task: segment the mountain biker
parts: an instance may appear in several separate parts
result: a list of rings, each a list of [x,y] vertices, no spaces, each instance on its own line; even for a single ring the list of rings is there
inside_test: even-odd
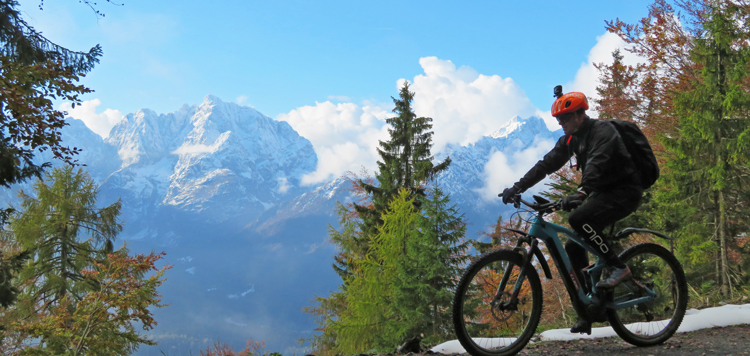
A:
[[[589,107],[585,94],[578,92],[572,92],[559,96],[552,105],[552,114],[564,130],[564,134],[558,141],[552,150],[539,161],[516,183],[512,187],[505,189],[501,195],[503,203],[507,204],[516,201],[518,195],[538,183],[548,175],[562,168],[574,156],[582,176],[579,188],[575,193],[562,199],[561,204],[564,211],[572,211],[569,216],[569,224],[578,235],[593,248],[602,252],[608,264],[614,268],[610,276],[596,283],[597,288],[610,289],[631,277],[630,269],[613,250],[607,240],[602,238],[604,228],[625,217],[636,210],[640,203],[643,191],[638,174],[622,139],[615,127],[605,121],[590,118],[585,112]],[[589,265],[587,250],[569,240],[565,247],[570,259],[580,287],[585,282],[581,270]],[[587,315],[579,315],[576,323],[569,332],[591,334],[591,321]]]

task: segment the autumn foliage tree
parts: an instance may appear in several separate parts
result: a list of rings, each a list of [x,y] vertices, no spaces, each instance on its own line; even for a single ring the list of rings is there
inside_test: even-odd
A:
[[[594,105],[593,109],[599,113],[599,119],[616,119],[630,121],[636,120],[644,109],[641,105],[643,101],[639,99],[639,93],[636,88],[635,82],[638,78],[635,69],[625,64],[623,55],[618,48],[612,54],[613,60],[613,64],[606,64],[600,63],[595,65],[600,74],[599,81],[603,84],[596,89],[598,96],[594,100]]]
[[[153,345],[157,344],[137,331],[137,326],[145,331],[153,329],[156,324],[150,307],[163,307],[157,288],[164,282],[164,273],[169,267],[156,267],[163,254],[152,253],[147,255],[141,254],[130,256],[127,249],[123,248],[108,255],[104,261],[94,263],[92,267],[83,270],[83,276],[96,285],[95,289],[85,294],[77,300],[70,295],[62,298],[57,304],[39,312],[34,318],[21,318],[10,322],[9,330],[23,336],[24,340],[17,345],[15,350],[7,350],[9,355],[129,355],[136,351],[140,345]]]
[[[54,108],[53,101],[60,100],[71,102],[73,107],[81,102],[79,95],[92,91],[76,83],[78,79],[93,68],[103,52],[98,44],[86,52],[72,51],[49,40],[27,23],[21,16],[17,0],[0,0],[0,185],[7,187],[35,176],[40,178],[42,172],[50,163],[37,163],[32,159],[41,151],[50,150],[53,156],[67,163],[75,163],[75,156],[80,149],[63,146],[60,129],[68,124],[64,121],[64,113]],[[0,304],[5,305],[15,300],[15,290],[0,285]],[[19,262],[15,256],[0,265],[0,275],[11,275],[14,271],[12,267]],[[0,225],[4,224],[12,209],[0,209]],[[93,6],[91,2],[84,0],[85,5]]]
[[[2,256],[24,254],[28,261],[13,267],[19,273],[12,278],[10,286],[17,296],[15,304],[7,303],[0,313],[0,351],[9,355],[129,355],[142,344],[154,344],[135,329],[139,326],[146,331],[152,329],[156,323],[150,308],[162,306],[157,289],[164,281],[164,271],[170,267],[156,267],[156,263],[162,258],[162,254],[137,255],[131,256],[125,247],[115,251],[112,242],[121,229],[119,220],[120,201],[102,208],[97,207],[97,188],[92,179],[82,170],[68,166],[51,171],[46,180],[39,180],[33,186],[33,192],[21,192],[22,208],[11,217],[10,229],[2,231]]]
[[[690,58],[690,52],[694,46],[693,39],[700,30],[699,26],[702,16],[698,0],[679,1],[677,9],[666,0],[656,0],[649,7],[649,14],[637,23],[629,24],[618,19],[606,22],[608,31],[616,34],[625,41],[628,50],[643,61],[635,65],[614,64],[613,73],[621,72],[624,76],[611,78],[615,88],[625,83],[632,86],[623,91],[624,97],[608,96],[609,101],[637,103],[632,121],[639,123],[648,137],[656,137],[658,133],[665,134],[675,134],[677,120],[674,110],[674,94],[688,85],[687,80],[692,74],[690,70],[695,65]],[[615,116],[617,112],[608,110],[606,105],[602,107],[607,115]],[[623,109],[616,103],[614,109]]]
[[[54,99],[71,102],[73,106],[81,102],[79,95],[90,92],[87,88],[77,84],[78,79],[94,67],[103,52],[98,44],[86,52],[75,52],[50,41],[26,22],[22,17],[16,0],[0,0],[0,168],[0,183],[6,186],[39,174],[44,166],[36,165],[31,159],[40,151],[50,150],[55,158],[61,159],[67,163],[73,163],[78,149],[63,146],[59,130],[65,126],[64,113],[52,107]]]

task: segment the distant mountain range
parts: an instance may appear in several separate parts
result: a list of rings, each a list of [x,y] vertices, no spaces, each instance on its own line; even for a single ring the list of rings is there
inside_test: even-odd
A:
[[[314,296],[326,296],[340,281],[331,267],[334,248],[326,239],[329,224],[336,228],[335,204],[351,201],[350,182],[342,177],[316,186],[302,186],[301,177],[316,170],[317,158],[311,143],[285,122],[276,121],[251,108],[224,102],[210,94],[200,105],[185,105],[173,113],[159,114],[147,109],[128,115],[114,127],[104,140],[74,118],[63,131],[64,144],[84,149],[77,159],[100,185],[99,201],[103,206],[122,198],[124,230],[120,237],[135,252],[166,251],[166,262],[173,265],[162,288],[163,300],[172,306],[154,311],[159,325],[149,335],[161,344],[139,350],[138,355],[177,355],[195,353],[219,339],[239,348],[249,339],[266,341],[267,349],[285,354],[303,353],[295,341],[311,337],[315,323],[300,308],[310,305]],[[508,208],[482,198],[480,191],[485,184],[485,166],[493,154],[501,152],[512,162],[518,153],[540,144],[554,142],[562,133],[549,131],[540,117],[515,117],[497,131],[468,146],[448,145],[444,151],[435,153],[436,160],[451,156],[452,164],[437,182],[470,223],[468,238],[474,238]],[[16,204],[15,187],[0,196],[7,203]],[[519,177],[524,172],[507,172]]]

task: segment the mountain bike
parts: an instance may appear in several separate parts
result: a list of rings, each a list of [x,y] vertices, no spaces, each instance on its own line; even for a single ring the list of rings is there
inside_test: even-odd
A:
[[[608,321],[617,334],[626,341],[637,346],[650,346],[664,342],[676,332],[684,317],[688,299],[687,283],[681,264],[669,250],[657,243],[641,243],[624,250],[619,257],[630,267],[633,278],[609,290],[596,289],[596,283],[611,270],[600,252],[593,248],[575,233],[566,228],[544,220],[545,215],[561,209],[560,202],[552,202],[535,195],[533,203],[521,199],[514,205],[521,211],[524,204],[531,216],[529,232],[508,228],[519,236],[514,249],[495,249],[483,254],[470,263],[457,285],[454,296],[452,315],[457,338],[466,351],[474,356],[496,356],[513,355],[521,351],[534,335],[542,316],[543,292],[539,274],[543,273],[548,280],[552,279],[550,268],[538,242],[544,243],[559,272],[574,308],[579,315],[588,315],[593,322]],[[580,281],[572,269],[571,263],[558,234],[563,234],[595,256],[597,261],[583,270],[584,281]],[[672,239],[665,234],[652,230],[630,227],[613,234],[612,239],[619,240],[635,233],[653,235],[660,238]]]

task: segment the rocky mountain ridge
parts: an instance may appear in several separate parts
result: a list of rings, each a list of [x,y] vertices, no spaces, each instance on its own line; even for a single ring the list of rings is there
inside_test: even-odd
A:
[[[155,311],[160,326],[150,334],[161,346],[144,348],[137,353],[142,356],[195,350],[179,348],[204,340],[211,342],[219,339],[242,346],[247,339],[266,340],[268,347],[286,354],[301,353],[293,347],[298,339],[306,337],[315,326],[310,317],[300,311],[315,296],[326,296],[340,281],[331,266],[335,248],[327,242],[327,226],[337,227],[335,204],[352,202],[351,181],[342,177],[316,186],[301,185],[302,176],[316,170],[317,158],[310,142],[295,131],[288,123],[274,120],[251,108],[225,102],[209,94],[200,105],[184,105],[175,112],[160,115],[146,108],[125,116],[104,139],[93,133],[80,121],[71,119],[63,134],[64,144],[84,149],[78,160],[100,185],[99,203],[108,204],[122,198],[124,230],[120,237],[135,251],[164,250],[167,254],[166,262],[175,266],[163,288],[164,300],[173,306]],[[511,163],[528,158],[519,152],[555,141],[561,133],[549,131],[540,117],[516,117],[495,132],[468,146],[448,145],[444,151],[435,153],[436,161],[450,155],[453,163],[437,182],[473,225],[470,238],[494,221],[503,207],[497,202],[487,202],[480,194],[486,184],[489,159],[500,153]],[[14,188],[0,198],[7,203],[15,203]]]

